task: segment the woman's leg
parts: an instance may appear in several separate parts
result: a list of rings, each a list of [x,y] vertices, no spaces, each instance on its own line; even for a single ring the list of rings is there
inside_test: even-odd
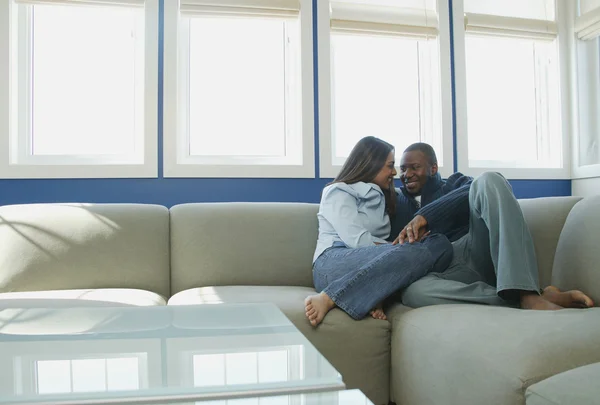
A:
[[[326,251],[315,262],[313,270],[316,290],[321,293],[307,298],[306,303],[307,316],[313,325],[320,323],[325,315],[335,304],[355,319],[361,319],[378,304],[393,293],[407,286],[432,271],[443,271],[452,261],[452,246],[445,236],[436,234],[428,237],[422,242],[412,244],[394,245],[389,244],[355,249],[333,248]]]

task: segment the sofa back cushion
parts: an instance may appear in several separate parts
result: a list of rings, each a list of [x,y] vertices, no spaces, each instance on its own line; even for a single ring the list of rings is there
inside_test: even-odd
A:
[[[168,297],[170,289],[169,282],[169,213],[166,207],[155,205],[131,204],[29,204],[0,206],[0,292],[10,292],[74,289],[111,288],[133,288],[151,291]]]
[[[545,198],[525,199],[519,200],[520,205],[534,242],[539,271],[540,285],[544,287],[549,285],[551,281],[552,271],[556,249],[560,235],[568,215],[574,205],[581,200],[581,197],[543,197]]]
[[[312,287],[312,258],[316,244],[318,229],[317,217],[318,205],[301,203],[192,203],[173,206],[170,211],[171,229],[171,275],[172,295],[187,288],[228,285],[303,286]]]
[[[600,196],[587,197],[575,205],[568,216],[560,236],[555,257],[552,278],[552,283],[562,289],[579,289],[584,291],[593,299],[597,306],[600,303]]]

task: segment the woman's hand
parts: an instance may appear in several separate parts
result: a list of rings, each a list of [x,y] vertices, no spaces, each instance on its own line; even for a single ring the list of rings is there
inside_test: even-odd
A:
[[[393,242],[394,245],[399,243],[403,244],[407,239],[410,244],[411,243],[422,240],[421,239],[425,236],[430,233],[427,230],[427,221],[422,215],[417,215],[406,225],[399,235]]]

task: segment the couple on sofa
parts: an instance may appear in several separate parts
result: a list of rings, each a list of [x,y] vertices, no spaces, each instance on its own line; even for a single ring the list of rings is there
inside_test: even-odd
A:
[[[313,281],[318,294],[307,297],[305,301],[306,316],[313,326],[317,326],[331,309],[337,306],[358,321],[369,314],[377,319],[387,319],[383,310],[383,301],[399,291],[403,304],[414,308],[428,305],[458,303],[473,303],[519,307],[524,309],[549,310],[593,307],[592,299],[580,291],[563,292],[552,286],[540,289],[533,242],[519,205],[508,182],[499,173],[486,173],[475,179],[456,173],[444,181],[439,174],[435,152],[429,144],[415,143],[404,151],[400,164],[400,177],[403,187],[395,189],[393,180],[396,175],[394,146],[380,139],[370,136],[362,139],[356,144],[336,179],[323,190],[318,216],[319,234],[313,261]]]

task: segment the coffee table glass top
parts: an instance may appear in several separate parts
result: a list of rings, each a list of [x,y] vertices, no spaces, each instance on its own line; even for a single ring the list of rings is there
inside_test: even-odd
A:
[[[157,404],[158,405],[253,405],[374,405],[360,390],[354,390],[347,390],[331,392],[274,396],[269,396],[253,397],[236,399],[199,401],[194,403],[186,402],[173,402]]]
[[[117,403],[142,403],[189,399],[221,400],[251,396],[339,390],[345,388],[340,375],[328,362],[273,304],[221,304],[192,306],[61,308],[0,309],[0,404],[50,403],[54,404]]]

